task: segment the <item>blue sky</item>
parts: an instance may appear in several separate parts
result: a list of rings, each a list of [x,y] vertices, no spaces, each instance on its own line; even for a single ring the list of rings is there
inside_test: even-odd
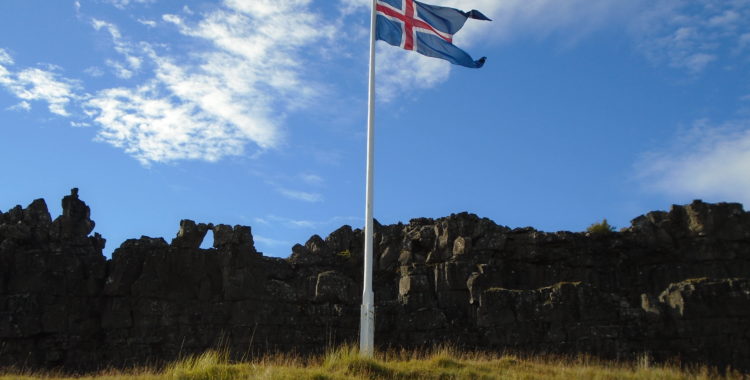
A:
[[[44,196],[54,216],[60,213],[60,199],[74,186],[91,208],[97,231],[107,238],[107,255],[126,239],[147,236],[175,237],[180,219],[252,226],[257,248],[270,256],[288,256],[291,246],[315,234],[325,235],[342,225],[363,226],[368,32],[368,0],[165,1],[161,0],[1,0],[0,9],[0,211]],[[378,43],[377,74],[375,217],[383,224],[468,211],[511,227],[533,226],[543,230],[581,230],[604,217],[619,228],[641,213],[695,200],[750,202],[750,0],[438,0],[435,4],[483,11],[493,22],[469,20],[454,42],[475,57],[488,56],[486,67],[475,71]]]

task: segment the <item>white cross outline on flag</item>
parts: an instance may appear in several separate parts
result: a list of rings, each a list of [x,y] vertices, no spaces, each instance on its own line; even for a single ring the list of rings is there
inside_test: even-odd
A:
[[[395,22],[402,24],[402,28],[403,34],[400,47],[409,50],[416,51],[416,36],[417,32],[425,32],[439,37],[447,42],[452,43],[452,39],[453,35],[439,31],[418,16],[415,7],[414,0],[402,0],[402,9],[396,8],[388,4],[383,3],[380,1],[377,2],[376,12],[381,15]]]

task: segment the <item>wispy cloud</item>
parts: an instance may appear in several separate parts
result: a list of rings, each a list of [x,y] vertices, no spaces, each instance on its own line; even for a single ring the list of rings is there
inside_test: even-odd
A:
[[[745,37],[750,31],[750,25],[745,20],[750,19],[750,1],[744,0],[723,1],[701,0],[690,1],[672,0],[662,0],[648,4],[631,25],[637,39],[639,48],[651,60],[656,63],[664,63],[675,68],[684,69],[693,74],[700,73],[712,63],[729,57],[727,53],[740,54],[746,47]]]
[[[476,59],[484,55],[480,42],[489,43],[500,43],[519,38],[543,38],[556,33],[562,35],[566,43],[576,40],[602,27],[618,22],[624,23],[637,9],[638,4],[644,4],[645,0],[622,1],[618,0],[601,0],[593,2],[589,0],[503,0],[475,0],[459,4],[454,0],[433,0],[429,3],[444,6],[479,10],[491,18],[492,22],[470,20],[455,37],[455,44],[469,53]],[[378,42],[376,70],[378,77],[378,99],[387,102],[415,90],[432,88],[446,81],[450,76],[452,67],[448,62],[425,57],[413,52],[407,52]],[[369,11],[372,2],[368,0],[340,0],[343,14]],[[489,66],[502,57],[488,57]]]
[[[345,23],[350,17],[326,24],[311,0],[226,0],[203,13],[184,7],[181,13],[163,15],[158,25],[194,42],[195,49],[186,53],[157,41],[134,41],[113,23],[99,18],[87,19],[93,28],[109,34],[116,58],[103,61],[121,78],[130,79],[127,86],[108,88],[87,95],[77,83],[64,77],[59,68],[16,68],[9,54],[0,49],[0,85],[20,100],[17,110],[33,106],[35,101],[46,102],[51,112],[63,116],[71,116],[70,106],[80,105],[91,123],[100,129],[99,140],[120,148],[145,164],[189,159],[215,161],[227,156],[246,154],[247,150],[260,151],[282,147],[285,141],[284,121],[287,114],[312,104],[328,91],[327,85],[314,81],[312,62],[335,44],[337,28],[353,26]],[[640,50],[654,61],[696,73],[723,59],[722,54],[750,51],[750,26],[742,20],[750,19],[750,1],[672,0],[604,0],[593,2],[586,0],[476,0],[459,4],[451,0],[433,0],[435,4],[480,10],[492,18],[493,22],[470,21],[456,37],[456,44],[477,57],[481,56],[483,43],[500,43],[518,38],[543,38],[553,35],[572,41],[609,25],[629,26]],[[381,44],[378,49],[378,93],[381,100],[392,100],[416,89],[426,89],[439,85],[450,77],[452,66],[446,62]],[[338,0],[344,14],[367,11],[370,0]],[[287,196],[315,202],[317,194],[284,186]],[[121,9],[137,4],[149,4],[153,0],[105,0]],[[157,25],[153,19],[137,19],[146,29]],[[101,70],[93,67],[86,71],[90,76],[102,75]],[[501,57],[489,57],[488,65]],[[350,38],[367,38],[356,33]]]
[[[0,48],[0,64],[5,65],[13,65],[14,63],[13,59],[12,58],[9,53],[7,53],[4,49]]]
[[[308,172],[295,175],[289,175],[282,172],[265,172],[257,169],[252,171],[252,174],[260,178],[267,185],[272,188],[279,194],[289,199],[312,203],[322,202],[324,198],[320,192],[309,190],[312,189],[320,189],[323,185],[325,181],[321,176]],[[260,222],[267,222],[264,219]]]
[[[456,45],[465,49],[476,58],[482,55],[482,45],[489,43],[501,43],[521,39],[537,39],[554,37],[561,41],[561,46],[569,46],[603,28],[618,27],[623,30],[630,30],[635,49],[653,62],[697,74],[727,57],[727,53],[736,55],[750,51],[750,24],[744,21],[750,19],[750,0],[721,1],[705,0],[688,1],[684,0],[633,0],[629,1],[613,0],[592,1],[588,0],[475,0],[459,4],[454,0],[431,0],[432,4],[469,9],[478,9],[494,20],[490,22],[468,22],[455,38]],[[434,87],[447,80],[451,71],[450,65],[409,53],[403,54],[389,47],[378,51],[378,95],[381,100],[389,101],[414,90]],[[339,0],[344,14],[367,11],[372,3],[368,0]],[[487,65],[491,65],[502,57],[489,56]]]
[[[31,109],[31,105],[29,102],[25,101],[21,101],[21,102],[13,106],[7,108],[8,110],[15,111],[30,111]]]
[[[287,227],[300,228],[306,228],[308,229],[315,228],[320,224],[314,221],[306,220],[302,220],[283,217],[278,216],[274,215],[268,215],[265,219],[271,222],[275,223],[279,223]]]
[[[472,21],[468,22],[456,37],[457,44],[471,45],[480,40],[504,40],[532,36],[545,36],[558,32],[565,32],[569,34],[588,33],[602,26],[611,24],[614,19],[624,21],[643,4],[650,3],[645,0],[633,0],[625,2],[618,0],[601,0],[594,2],[587,0],[507,0],[503,1],[491,0],[476,0],[460,2],[453,0],[430,0],[430,4],[459,8],[464,10],[477,9],[492,19],[491,23]],[[340,0],[344,14],[356,11],[369,11],[371,4],[371,0]]]
[[[90,76],[96,78],[101,77],[104,75],[104,71],[100,68],[96,66],[92,66],[85,69],[84,72],[85,73]]]
[[[157,26],[157,22],[153,20],[143,19],[137,19],[138,22],[142,24],[152,28]]]
[[[255,223],[264,225],[268,225],[271,223],[263,218],[255,217],[253,220]]]
[[[340,10],[343,15],[349,15],[358,11],[362,11],[370,9],[372,2],[371,0],[340,0]]]
[[[244,136],[225,122],[217,120],[194,103],[186,102],[176,103],[173,99],[162,94],[163,90],[158,82],[152,81],[135,89],[117,88],[101,91],[86,103],[87,110],[101,129],[98,135],[98,139],[116,146],[145,164],[152,162],[167,162],[182,159],[189,159],[215,161],[227,155],[240,154],[243,150]]]
[[[263,87],[272,90],[277,94],[288,96],[292,105],[303,102],[318,92],[317,85],[304,79],[303,75],[304,69],[301,49],[313,44],[332,37],[335,30],[321,21],[319,15],[312,13],[308,8],[310,0],[271,1],[267,0],[249,2],[232,0],[225,0],[227,8],[218,10],[208,15],[196,24],[190,25],[175,15],[168,15],[163,19],[178,26],[182,34],[210,41],[218,50],[201,54],[208,71],[219,76],[219,70],[226,70],[232,67],[238,68],[229,72],[230,75],[243,74],[239,90],[261,92]],[[290,19],[294,19],[294,27],[289,29],[288,24]],[[235,77],[229,79],[241,79]]]
[[[323,198],[321,194],[302,191],[286,189],[287,188],[278,188],[279,192],[286,197],[290,199],[313,203],[318,202],[322,202]]]
[[[283,217],[275,215],[269,215],[262,219],[268,222],[268,224],[278,223],[286,227],[310,229],[315,229],[334,226],[338,227],[339,224],[346,223],[352,223],[359,224],[363,223],[363,218],[359,217],[341,216],[337,216],[324,220],[301,220]]]
[[[124,78],[132,77],[134,71],[142,69],[144,59],[153,67],[153,77],[135,88],[114,88],[97,92],[85,105],[88,113],[102,129],[98,139],[121,148],[145,164],[186,159],[214,161],[226,156],[244,154],[247,143],[253,143],[261,149],[276,148],[283,140],[282,124],[286,110],[305,106],[319,94],[319,85],[307,79],[304,74],[306,70],[301,54],[310,45],[329,38],[333,33],[309,8],[310,1],[304,0],[246,2],[226,0],[222,6],[205,14],[197,15],[187,9],[182,15],[170,14],[161,17],[165,22],[174,25],[182,36],[208,42],[209,48],[196,51],[185,57],[175,56],[167,51],[160,51],[157,45],[127,43],[115,25],[95,19],[92,25],[97,29],[105,29],[111,34],[115,50],[125,57],[125,62],[107,62]],[[316,194],[287,191],[286,196],[316,202]],[[289,19],[295,19],[295,28],[287,28]],[[126,6],[128,2],[119,1],[115,5]]]
[[[101,20],[93,19],[92,26],[98,31],[104,29],[110,34],[113,42],[115,51],[124,56],[124,62],[116,61],[111,59],[106,61],[107,65],[114,69],[116,75],[121,78],[128,79],[132,77],[142,66],[142,58],[138,57],[134,47],[129,43],[124,41],[121,33],[116,25]]]
[[[287,241],[269,238],[261,235],[252,235],[255,242],[270,248],[275,247],[291,247],[293,244]]]
[[[76,90],[79,86],[77,82],[66,78],[59,74],[59,68],[52,66],[45,68],[28,68],[17,71],[13,70],[14,61],[6,51],[0,49],[0,86],[4,87],[13,95],[22,101],[14,109],[30,110],[32,101],[41,101],[47,103],[50,112],[60,116],[71,116],[65,107],[76,98]]]
[[[636,48],[656,63],[663,63],[675,68],[697,73],[719,60],[729,51],[746,46],[745,37],[750,31],[750,24],[744,21],[750,19],[750,0],[717,1],[713,0],[629,0],[602,0],[593,2],[588,0],[474,0],[460,5],[480,10],[494,20],[490,23],[468,22],[465,27],[456,37],[456,44],[470,46],[480,41],[501,41],[532,37],[541,38],[556,36],[566,42],[574,42],[602,28],[614,26],[630,30],[635,41]],[[457,6],[455,0],[433,0],[437,5]]]
[[[0,50],[0,84],[22,101],[17,107],[24,110],[37,100],[48,102],[50,112],[63,116],[72,116],[65,107],[76,101],[89,120],[99,127],[98,140],[120,148],[144,164],[189,159],[215,161],[227,156],[244,154],[247,145],[253,142],[260,150],[278,147],[284,139],[282,127],[285,112],[306,106],[321,93],[322,86],[308,79],[306,62],[310,53],[310,46],[329,39],[334,29],[325,25],[311,9],[309,0],[268,1],[250,2],[227,0],[212,11],[199,15],[186,7],[181,15],[164,15],[163,20],[175,26],[178,34],[204,42],[201,48],[181,56],[157,42],[130,42],[115,24],[96,18],[90,20],[93,29],[107,32],[111,37],[113,48],[122,58],[104,61],[118,77],[125,79],[144,78],[135,86],[102,89],[93,94],[77,93],[77,83],[62,77],[56,69],[33,68],[10,70],[13,60],[7,52]],[[285,196],[308,201],[317,201],[322,198],[317,194],[287,190]],[[151,3],[145,0],[109,0],[111,4],[122,9],[134,3]],[[101,76],[100,68],[86,69],[88,75]],[[144,25],[152,28],[156,22],[141,20]],[[290,19],[295,19],[294,29],[287,26]]]
[[[104,1],[120,9],[124,9],[130,5],[131,3],[136,4],[146,4],[155,2],[157,0],[106,0]]]
[[[320,176],[316,174],[310,173],[303,173],[299,175],[300,179],[307,184],[313,186],[320,186],[324,184],[325,180]]]
[[[472,45],[479,41],[504,41],[529,38],[543,38],[553,35],[560,37],[567,44],[603,27],[626,22],[646,0],[599,0],[593,2],[589,0],[507,0],[503,1],[491,0],[474,0],[466,3],[465,7],[478,9],[492,19],[491,23],[468,22],[464,28],[456,37],[456,43]],[[436,0],[435,3],[446,6],[456,6],[457,2],[450,0]]]
[[[37,68],[30,68],[17,73],[15,81],[5,83],[8,88],[19,98],[28,101],[43,101],[48,103],[49,112],[62,116],[69,116],[66,107],[75,96],[74,87],[76,86],[75,82],[62,77],[58,73]]]
[[[451,64],[446,61],[431,58],[409,51],[381,45],[378,49],[376,55],[377,95],[379,100],[390,102],[405,93],[431,88],[445,81],[449,78],[451,70]]]
[[[715,125],[706,120],[700,120],[690,129],[681,134],[672,146],[664,147],[662,151],[651,152],[644,155],[636,166],[638,178],[646,189],[668,195],[695,198],[707,198],[725,201],[738,201],[750,206],[750,140],[750,120],[737,121]]]

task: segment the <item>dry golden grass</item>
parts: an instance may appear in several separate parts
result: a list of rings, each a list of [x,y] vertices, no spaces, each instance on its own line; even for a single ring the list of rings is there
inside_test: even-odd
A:
[[[674,366],[650,364],[646,358],[636,363],[617,363],[598,360],[583,356],[574,358],[526,357],[475,352],[466,352],[444,347],[421,351],[393,350],[379,353],[373,358],[360,357],[355,347],[348,346],[339,348],[319,357],[307,358],[291,355],[274,355],[239,363],[230,363],[227,353],[220,351],[211,351],[173,363],[162,370],[143,369],[127,372],[113,370],[74,379],[107,380],[218,380],[241,379],[299,379],[322,380],[355,379],[406,379],[415,380],[484,379],[629,379],[635,380],[706,379],[743,379],[748,378],[736,372],[721,375],[704,367],[687,370]],[[74,378],[51,373],[26,373],[0,373],[0,380],[65,380]]]

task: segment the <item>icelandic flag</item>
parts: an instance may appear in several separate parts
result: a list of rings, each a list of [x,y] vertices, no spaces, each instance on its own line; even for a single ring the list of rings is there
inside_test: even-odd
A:
[[[430,5],[413,0],[377,0],[376,7],[376,39],[382,40],[392,45],[417,52],[427,56],[444,59],[456,64],[472,68],[481,68],[487,58],[485,56],[475,61],[465,52],[452,44],[453,35],[461,29],[468,18],[491,21],[479,11],[474,10],[467,12],[452,8]]]

